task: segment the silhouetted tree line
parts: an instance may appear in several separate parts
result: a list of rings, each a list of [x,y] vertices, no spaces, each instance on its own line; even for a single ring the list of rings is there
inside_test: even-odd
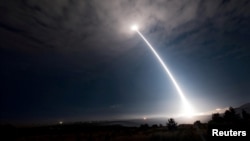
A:
[[[142,124],[139,126],[141,127],[139,128],[144,130],[149,128],[149,125],[147,124]]]
[[[222,114],[216,113],[212,114],[212,118],[208,123],[208,131],[209,133],[211,129],[213,129],[217,128],[223,130],[228,130],[232,129],[237,130],[249,130],[250,124],[250,114],[248,113],[244,110],[241,111],[241,114],[237,114],[234,108],[231,107]]]
[[[229,109],[224,112],[224,114],[220,115],[222,114],[216,113],[212,114],[212,118],[209,122],[210,124],[217,123],[236,124],[234,123],[249,123],[250,118],[250,114],[248,113],[244,110],[242,110],[241,115],[236,113],[234,108],[230,107]]]

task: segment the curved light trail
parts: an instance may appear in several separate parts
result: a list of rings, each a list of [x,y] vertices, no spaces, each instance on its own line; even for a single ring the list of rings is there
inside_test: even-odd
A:
[[[176,81],[174,77],[171,73],[169,69],[168,69],[166,65],[158,54],[153,47],[148,41],[142,34],[138,29],[139,28],[135,25],[134,25],[130,28],[133,30],[137,32],[140,36],[146,43],[151,50],[159,61],[166,72],[170,78],[174,85],[177,90],[178,93],[181,98],[182,101],[184,105],[184,113],[182,113],[184,116],[191,117],[195,114],[194,113],[193,109],[186,98],[180,87]]]

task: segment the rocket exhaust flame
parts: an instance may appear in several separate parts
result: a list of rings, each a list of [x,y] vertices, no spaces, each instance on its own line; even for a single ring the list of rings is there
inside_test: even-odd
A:
[[[193,110],[191,106],[188,102],[188,101],[185,96],[175,79],[168,68],[167,67],[166,65],[160,57],[153,47],[142,34],[137,28],[132,29],[135,30],[146,43],[151,50],[159,61],[170,78],[174,85],[177,90],[178,94],[179,94],[184,105],[185,111],[183,114],[188,117],[190,117],[194,115]]]

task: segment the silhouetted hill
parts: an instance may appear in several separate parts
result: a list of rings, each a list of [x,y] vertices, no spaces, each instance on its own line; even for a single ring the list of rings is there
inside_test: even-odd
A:
[[[244,104],[241,106],[237,108],[235,108],[236,112],[240,112],[244,109],[246,112],[250,113],[250,103],[245,103],[247,104]]]

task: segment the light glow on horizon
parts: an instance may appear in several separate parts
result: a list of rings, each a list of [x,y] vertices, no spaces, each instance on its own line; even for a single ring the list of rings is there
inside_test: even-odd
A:
[[[166,65],[160,57],[153,47],[148,41],[142,34],[138,29],[139,28],[135,25],[131,27],[131,29],[137,32],[140,36],[146,43],[151,50],[159,61],[163,67],[164,69],[167,73],[174,85],[177,90],[178,93],[181,98],[181,99],[183,103],[184,108],[184,112],[180,114],[183,116],[189,117],[189,118],[193,116],[194,115],[195,115],[193,108],[191,106],[185,96],[175,79],[168,68],[167,67]]]

